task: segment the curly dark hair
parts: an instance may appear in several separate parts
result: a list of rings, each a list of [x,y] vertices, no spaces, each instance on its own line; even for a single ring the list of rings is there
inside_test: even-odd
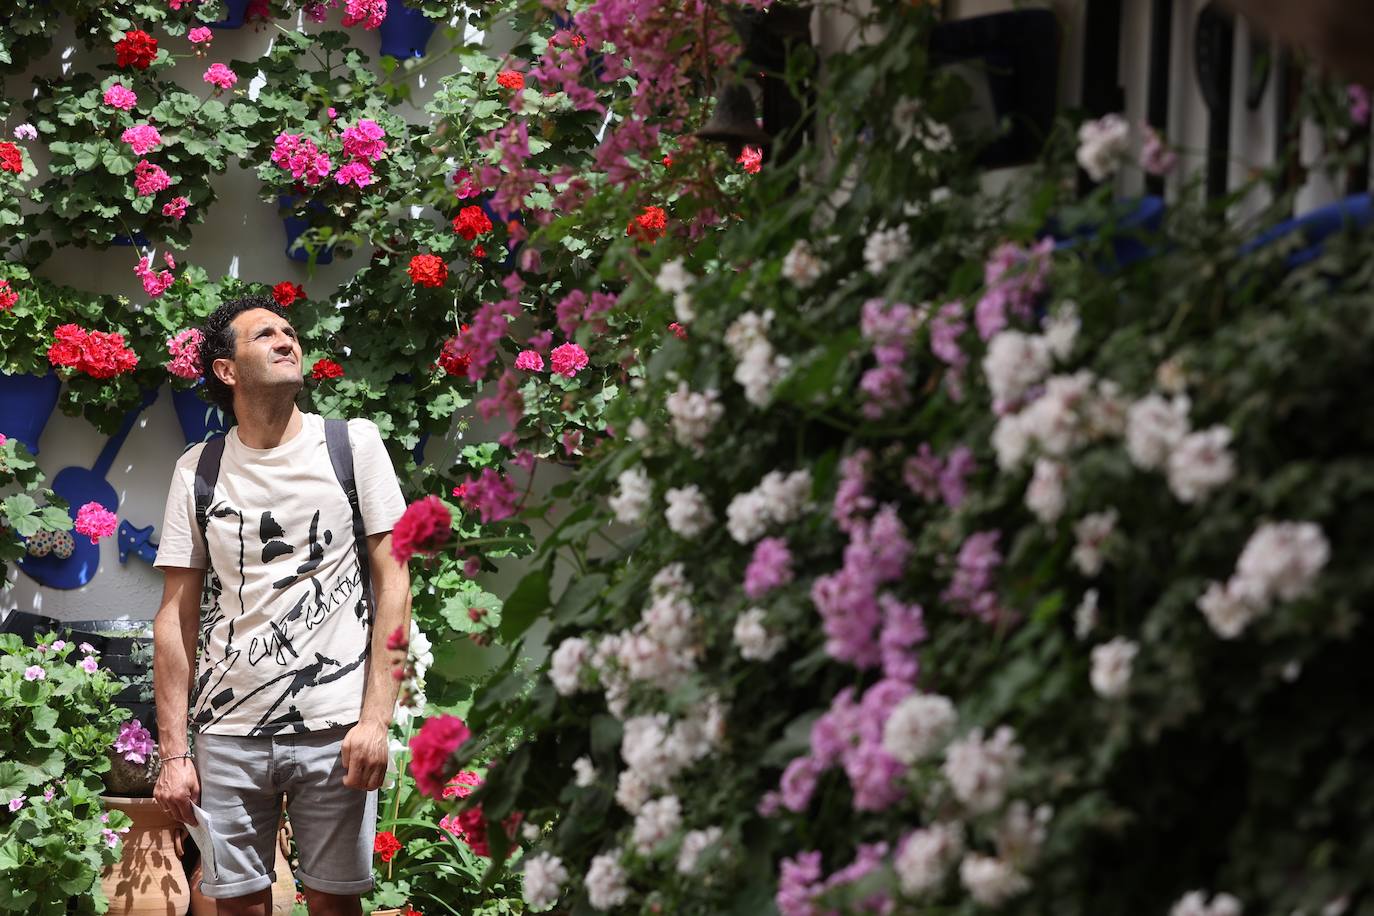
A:
[[[250,295],[225,301],[206,319],[202,327],[203,339],[200,348],[200,357],[207,389],[211,401],[228,415],[233,413],[233,391],[216,376],[212,369],[214,361],[221,358],[233,359],[235,351],[235,333],[231,325],[234,319],[243,312],[255,309],[263,309],[289,321],[287,314],[271,297],[263,295]]]

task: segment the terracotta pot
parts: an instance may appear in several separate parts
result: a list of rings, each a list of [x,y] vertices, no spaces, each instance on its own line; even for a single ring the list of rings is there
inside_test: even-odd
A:
[[[292,912],[296,893],[296,883],[288,861],[290,828],[283,820],[277,834],[276,860],[274,866],[277,877],[271,888],[272,894],[271,913],[275,916],[287,916]],[[216,900],[205,896],[199,888],[202,877],[202,864],[198,862],[191,875],[190,916],[218,916],[218,907]]]
[[[125,812],[133,822],[124,838],[120,861],[107,868],[102,880],[102,887],[110,902],[108,916],[163,916],[184,913],[191,900],[188,884],[178,853],[180,824],[160,809],[155,799],[113,796],[100,796],[105,808]]]

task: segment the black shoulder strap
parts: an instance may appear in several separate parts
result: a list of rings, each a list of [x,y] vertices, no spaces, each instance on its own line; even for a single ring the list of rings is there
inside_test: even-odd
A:
[[[354,540],[358,558],[361,582],[368,607],[368,621],[370,626],[375,618],[375,601],[372,590],[370,571],[370,560],[368,555],[364,525],[356,484],[351,444],[346,419],[326,419],[324,423],[327,448],[336,478],[347,495],[352,512]]]
[[[209,508],[213,499],[213,492],[218,478],[225,441],[222,435],[206,442],[198,460],[194,485],[194,492],[197,523],[208,555],[208,543],[206,539]]]

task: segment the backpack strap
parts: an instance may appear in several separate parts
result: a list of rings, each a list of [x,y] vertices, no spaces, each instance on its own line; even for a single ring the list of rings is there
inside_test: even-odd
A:
[[[355,548],[357,553],[361,580],[368,609],[368,622],[370,627],[375,617],[375,599],[372,591],[370,561],[367,550],[365,530],[356,484],[352,451],[346,419],[326,419],[324,423],[327,448],[336,478],[347,495],[352,513]]]
[[[213,493],[218,477],[226,438],[221,436],[207,441],[198,459],[194,484],[194,490],[196,517],[202,539],[208,553],[208,543],[206,539],[209,508],[213,499]]]

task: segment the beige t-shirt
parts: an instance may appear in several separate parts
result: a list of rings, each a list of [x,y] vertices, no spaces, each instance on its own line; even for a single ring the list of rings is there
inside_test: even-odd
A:
[[[371,622],[361,581],[349,503],[329,460],[321,416],[304,412],[301,431],[274,449],[253,449],[242,443],[236,426],[228,432],[207,524],[210,589],[213,599],[201,612],[197,668],[190,701],[191,726],[199,732],[243,737],[312,731],[357,722],[366,684]],[[375,423],[353,418],[348,424],[360,505],[366,535],[390,531],[406,508],[399,484]],[[194,491],[195,468],[204,445],[189,448],[176,463],[168,495],[155,566],[207,568],[207,552],[196,522]]]

